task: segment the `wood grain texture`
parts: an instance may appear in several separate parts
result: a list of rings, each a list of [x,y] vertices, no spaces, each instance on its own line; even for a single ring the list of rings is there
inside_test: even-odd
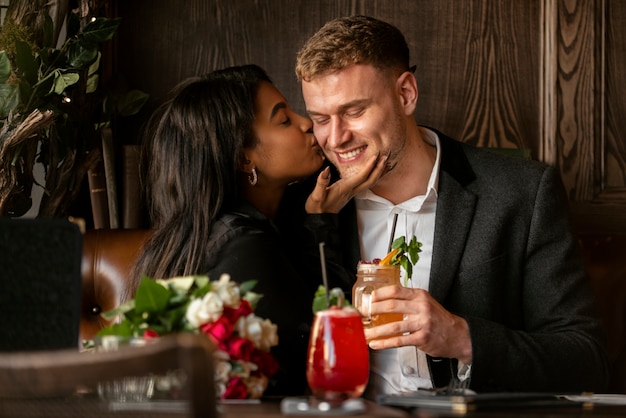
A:
[[[604,68],[606,72],[605,81],[605,119],[600,122],[604,124],[604,170],[605,178],[603,184],[603,191],[611,194],[621,200],[626,200],[626,100],[626,75],[625,71],[626,65],[626,4],[614,0],[607,3],[605,14],[606,22],[606,63]]]
[[[183,78],[226,66],[254,62],[265,68],[296,110],[304,112],[304,105],[293,71],[295,56],[302,43],[326,21],[343,15],[366,14],[391,22],[400,28],[407,38],[420,87],[420,99],[416,116],[419,122],[439,128],[451,135],[481,146],[526,147],[537,153],[538,131],[538,29],[540,8],[533,2],[503,2],[484,0],[467,2],[391,1],[304,1],[276,0],[269,2],[243,0],[235,2],[187,0],[185,6],[171,9],[168,0],[120,2],[120,13],[128,23],[119,28],[124,47],[120,52],[120,67],[138,87],[151,92],[157,101]]]
[[[590,204],[596,217],[598,207],[604,208],[605,228],[626,228],[621,216],[612,216],[617,208],[626,209],[626,105],[623,99],[626,86],[626,3],[616,0],[552,0],[530,1],[472,0],[465,1],[387,0],[186,0],[173,7],[170,0],[117,0],[117,10],[123,21],[118,34],[116,69],[128,78],[130,86],[150,92],[152,98],[144,115],[184,78],[227,66],[255,63],[265,68],[295,110],[304,114],[304,105],[294,71],[295,56],[304,41],[328,20],[341,16],[359,14],[371,15],[396,25],[406,36],[418,80],[419,98],[415,116],[418,123],[434,127],[455,138],[480,146],[530,149],[532,157],[558,167],[578,219],[583,223]]]
[[[558,125],[556,137],[558,155],[557,159],[560,164],[562,178],[571,200],[578,200],[591,197],[593,193],[593,140],[598,132],[595,122],[596,112],[599,108],[594,93],[597,86],[595,82],[597,68],[594,56],[598,43],[596,29],[596,9],[593,1],[559,1],[558,68],[557,87],[559,96]]]
[[[623,70],[626,60],[626,3],[614,0],[580,1],[560,1],[559,7],[561,20],[560,35],[563,40],[559,46],[559,108],[564,110],[559,114],[559,162],[562,176],[569,192],[574,222],[576,230],[591,232],[626,232],[626,117],[626,108],[623,98],[626,91],[626,75]]]

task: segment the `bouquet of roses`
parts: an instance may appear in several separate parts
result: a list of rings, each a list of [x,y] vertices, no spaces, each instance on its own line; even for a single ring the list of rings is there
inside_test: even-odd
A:
[[[185,331],[205,334],[215,345],[215,366],[217,395],[223,399],[260,398],[267,387],[268,381],[278,370],[278,364],[270,353],[270,348],[278,344],[277,327],[271,321],[257,317],[253,311],[261,296],[251,291],[256,282],[252,281],[240,284],[230,281],[229,275],[222,275],[218,281],[211,281],[205,276],[182,277],[165,280],[153,280],[144,276],[136,292],[135,298],[102,315],[109,320],[119,318],[119,322],[101,330],[98,335],[114,335],[132,337],[154,338],[166,334]]]

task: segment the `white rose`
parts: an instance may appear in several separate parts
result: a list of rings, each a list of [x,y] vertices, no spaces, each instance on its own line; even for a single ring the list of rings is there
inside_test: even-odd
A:
[[[195,327],[199,327],[204,324],[212,322],[218,319],[223,314],[223,303],[221,298],[216,294],[212,292],[208,292],[202,299],[196,299],[190,302],[186,312],[186,318],[191,325]]]
[[[225,305],[233,308],[237,308],[240,303],[240,296],[239,287],[238,283],[230,281],[230,276],[227,274],[222,274],[219,281],[211,282],[211,292],[215,292],[222,300]]]
[[[271,347],[278,344],[277,326],[267,319],[263,319],[252,314],[245,317],[240,317],[235,325],[235,328],[240,337],[248,339],[253,342],[254,346],[259,349],[265,351],[269,351]]]

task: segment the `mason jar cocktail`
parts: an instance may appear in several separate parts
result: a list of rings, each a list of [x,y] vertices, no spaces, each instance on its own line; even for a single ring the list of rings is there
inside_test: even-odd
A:
[[[360,263],[357,267],[357,279],[352,290],[352,301],[353,305],[361,314],[364,327],[366,328],[403,320],[403,314],[399,313],[388,313],[371,315],[371,295],[374,290],[386,286],[395,285],[400,286],[400,266],[396,265],[386,265],[366,263]]]

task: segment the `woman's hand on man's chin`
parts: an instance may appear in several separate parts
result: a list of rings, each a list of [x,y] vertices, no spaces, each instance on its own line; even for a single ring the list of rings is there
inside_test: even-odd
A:
[[[305,209],[308,214],[331,213],[338,213],[356,194],[373,186],[385,172],[386,168],[387,154],[381,157],[377,155],[371,157],[361,172],[357,172],[347,178],[342,178],[330,185],[330,167],[326,167],[318,176],[315,188],[308,198],[305,205]]]

